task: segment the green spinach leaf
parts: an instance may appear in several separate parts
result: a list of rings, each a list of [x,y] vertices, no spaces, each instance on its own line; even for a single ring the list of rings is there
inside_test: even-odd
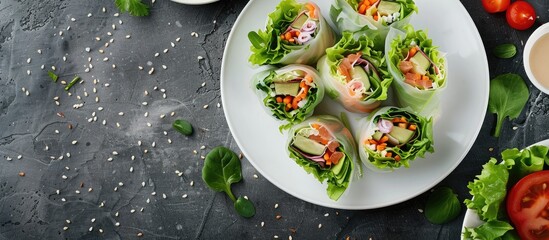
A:
[[[453,190],[447,187],[441,187],[432,192],[429,197],[425,209],[425,215],[428,221],[435,224],[443,224],[448,222],[456,218],[460,214],[461,210],[461,204],[457,196],[453,191]]]
[[[495,113],[497,116],[497,121],[494,136],[499,137],[503,121],[505,117],[509,117],[509,120],[515,119],[521,112],[529,98],[529,90],[523,79],[519,75],[510,73],[500,75],[490,81],[490,88],[488,109],[491,113]]]
[[[220,146],[213,149],[207,154],[202,171],[202,176],[203,180],[207,185],[209,187],[215,191],[221,192],[225,192],[230,198],[234,202],[234,206],[237,212],[242,216],[247,218],[253,216],[255,213],[255,208],[250,200],[240,197],[237,200],[231,190],[231,184],[241,181],[242,177],[240,160],[234,152],[227,148]]]
[[[192,126],[188,121],[182,119],[178,119],[174,121],[172,125],[174,129],[183,134],[187,136],[188,136],[192,135],[193,131],[193,127]]]
[[[516,46],[514,44],[508,43],[506,44],[502,44],[497,46],[493,49],[493,53],[496,57],[505,59],[507,58],[511,58],[515,56],[517,52]]]
[[[133,16],[145,16],[149,15],[149,7],[140,0],[115,0],[116,5],[122,13],[127,11],[128,12]]]

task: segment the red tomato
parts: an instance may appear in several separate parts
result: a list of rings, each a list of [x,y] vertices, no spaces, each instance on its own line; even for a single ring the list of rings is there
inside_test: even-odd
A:
[[[516,1],[510,5],[506,13],[506,18],[509,25],[513,28],[520,30],[524,30],[530,28],[534,23],[536,19],[536,13],[533,7],[528,2],[524,1]]]
[[[490,13],[502,12],[506,10],[510,4],[510,0],[482,0],[482,4],[485,10]]]
[[[529,240],[549,240],[549,170],[545,170],[530,174],[518,181],[508,194],[507,201],[507,212],[518,233],[522,239]]]

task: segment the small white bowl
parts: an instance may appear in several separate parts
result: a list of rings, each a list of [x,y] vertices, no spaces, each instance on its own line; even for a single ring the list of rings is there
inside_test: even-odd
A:
[[[530,55],[533,45],[544,35],[549,33],[549,23],[545,23],[536,29],[528,39],[524,48],[523,55],[523,61],[525,70],[528,77],[534,86],[546,94],[549,94],[549,89],[541,84],[538,79],[536,79],[531,69],[530,62]],[[549,62],[549,57],[548,60]]]
[[[184,4],[193,5],[199,5],[211,3],[218,1],[220,0],[171,0],[171,1]]]

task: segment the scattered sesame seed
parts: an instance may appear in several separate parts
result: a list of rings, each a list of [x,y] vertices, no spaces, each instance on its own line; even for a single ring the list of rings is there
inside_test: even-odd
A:
[[[171,42],[170,43],[173,48],[175,48],[175,43]]]
[[[259,177],[257,176],[259,175],[255,174],[252,176],[256,179]]]
[[[25,173],[21,171],[21,172],[18,173],[19,176],[24,177],[25,175]]]
[[[166,194],[163,193],[162,196],[165,200],[167,198]]]
[[[422,209],[418,209],[418,212],[423,213],[424,210]]]
[[[41,67],[41,69],[45,69],[45,65],[41,65],[40,69]]]
[[[153,146],[153,149],[156,145],[156,142],[153,141],[151,145],[152,148]]]
[[[141,233],[140,231],[138,234],[137,232],[137,237],[142,237],[143,235],[142,231]]]
[[[115,69],[116,67],[116,65],[114,64],[112,64],[112,68]]]
[[[115,213],[115,217],[118,217],[119,216],[119,212],[118,211]]]
[[[30,75],[31,75],[31,70],[27,70],[27,74]]]
[[[96,42],[97,41],[100,41],[102,39],[99,37],[95,37]]]
[[[92,17],[92,13],[88,13],[87,17]]]
[[[115,24],[112,24],[112,29],[115,30],[116,30],[116,28]]]
[[[88,192],[92,192],[93,190],[94,189],[90,187],[89,189],[88,187]]]
[[[56,69],[56,67],[55,66],[51,66],[51,68],[54,72]]]
[[[167,49],[164,49],[163,52],[166,53],[170,50]]]
[[[156,192],[152,192],[151,195],[154,196],[156,195]]]
[[[322,228],[322,224],[319,224],[318,227],[319,229]]]
[[[102,60],[105,62],[109,60],[109,59],[110,58],[106,57]]]
[[[114,158],[111,157],[107,158],[107,161],[111,162],[113,159]]]
[[[515,126],[511,129],[516,130],[519,128],[516,126]]]
[[[67,56],[62,56],[64,57],[62,58],[65,63],[67,58],[65,57]]]
[[[141,187],[145,187],[146,183],[143,181],[141,185],[143,186]]]
[[[200,36],[197,34],[199,33],[194,32],[191,32],[191,36],[196,37]]]
[[[146,154],[147,152],[148,154],[148,150],[146,148],[143,152]]]
[[[168,138],[168,140],[167,140],[169,144],[172,144],[172,140]]]
[[[277,202],[274,206],[275,209],[277,209],[279,205],[278,204]]]
[[[158,52],[154,54],[154,57],[158,57],[160,54]]]
[[[135,209],[131,209],[130,212],[131,213],[135,213]]]
[[[152,127],[152,124],[149,122],[148,122],[145,124],[149,127]]]
[[[148,104],[148,102],[142,102],[143,107],[144,106],[147,106]]]
[[[203,87],[205,87],[206,86],[206,82],[204,82],[200,85]]]
[[[124,114],[124,112],[119,112],[118,114],[119,116],[123,116]]]
[[[117,192],[118,188],[119,187],[115,187],[114,190],[114,192]]]
[[[149,112],[145,112],[144,115],[144,117],[148,117],[149,116]]]
[[[193,154],[197,155],[196,154],[198,153],[197,150],[193,150]]]
[[[134,168],[132,167],[130,167],[129,171],[132,172],[134,171]]]
[[[492,148],[491,146],[488,150],[491,152],[494,150],[493,146]]]
[[[127,35],[125,36],[126,38],[127,39],[131,38],[131,35]]]
[[[203,57],[199,55],[197,58],[199,60],[203,60],[204,58]]]
[[[75,22],[77,20],[74,18],[69,19],[73,22]]]
[[[27,61],[27,63],[31,63],[31,58],[28,58]]]
[[[145,69],[141,66],[138,66],[139,71],[140,70],[141,70]]]
[[[187,194],[183,194],[182,197],[183,198],[187,198],[189,196]]]
[[[171,116],[173,117],[175,114],[175,112],[171,112],[170,115]]]
[[[76,195],[77,194],[80,194],[80,191],[79,190],[75,190]]]
[[[166,65],[162,65],[163,70],[164,69],[167,69],[167,66]]]
[[[42,50],[40,49],[37,50],[38,54],[42,54]]]
[[[121,223],[117,222],[116,221],[115,226],[119,227],[117,226],[120,226],[120,224]]]
[[[102,121],[102,125],[106,125],[106,123],[107,123],[105,119]]]
[[[264,227],[265,223],[263,222],[261,222],[261,227]]]
[[[91,221],[93,223],[97,220],[94,218],[92,218]]]
[[[93,227],[90,227],[89,230],[89,232],[92,232],[93,231]]]
[[[112,16],[117,17],[119,16],[119,13],[116,13]]]
[[[56,190],[56,194],[59,195],[60,194],[60,190]]]
[[[75,145],[79,142],[77,140],[73,140],[72,143],[72,145]]]
[[[62,230],[66,231],[70,228],[66,226],[62,228],[64,229]]]
[[[67,200],[65,198],[61,198],[61,201],[65,202]]]
[[[134,159],[135,161],[135,156],[133,154],[131,157],[132,162]]]
[[[191,181],[189,185],[192,186],[194,186],[194,181]]]
[[[204,157],[203,155],[199,157],[203,160],[205,159],[205,156]]]
[[[166,115],[165,114],[161,114],[160,117],[161,119],[165,118]]]
[[[59,36],[62,36],[63,35],[63,31],[59,31]]]
[[[22,159],[22,155],[18,155],[17,158],[18,160]]]
[[[152,67],[148,72],[149,75],[152,75],[154,72],[154,67]]]
[[[147,204],[150,203],[150,198],[147,198],[146,202]]]
[[[279,220],[283,217],[281,215],[277,215],[274,217],[278,220]]]
[[[176,41],[177,42],[178,42],[182,39],[179,37],[175,39]]]

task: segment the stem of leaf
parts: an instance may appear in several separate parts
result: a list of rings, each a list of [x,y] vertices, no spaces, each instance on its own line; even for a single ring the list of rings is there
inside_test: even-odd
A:
[[[504,118],[505,117],[500,117],[498,114],[496,126],[494,134],[495,137],[499,137],[502,125]]]
[[[236,199],[231,190],[230,187],[224,192],[226,192],[229,197],[230,197],[233,202],[236,202]]]

